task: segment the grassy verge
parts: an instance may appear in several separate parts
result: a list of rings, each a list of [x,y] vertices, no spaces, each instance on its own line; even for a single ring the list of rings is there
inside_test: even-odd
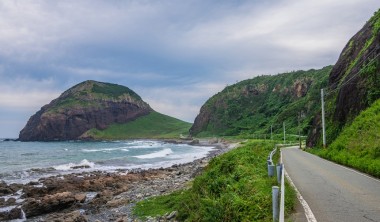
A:
[[[108,140],[117,139],[134,139],[147,138],[158,139],[175,138],[179,138],[179,135],[182,134],[187,135],[191,124],[175,118],[168,116],[162,114],[157,112],[152,112],[152,113],[125,124],[114,124],[103,130],[92,129],[87,132],[87,134],[95,139],[104,139]]]
[[[322,157],[347,166],[352,167],[376,177],[380,178],[380,98],[369,108],[358,115],[351,124],[343,129],[341,134],[337,138],[328,148],[324,149],[320,148],[314,149],[309,149],[309,152],[316,154]]]
[[[268,178],[267,173],[267,166],[266,159],[269,153],[273,148],[273,144],[268,142],[249,141],[239,148],[212,159],[203,173],[194,180],[188,189],[175,192],[169,195],[156,197],[137,203],[134,212],[138,217],[142,218],[150,216],[162,215],[175,210],[179,212],[177,218],[180,221],[272,221],[271,186],[277,185],[276,178]],[[295,193],[288,185],[286,188],[286,213],[289,214],[293,209],[295,198]]]

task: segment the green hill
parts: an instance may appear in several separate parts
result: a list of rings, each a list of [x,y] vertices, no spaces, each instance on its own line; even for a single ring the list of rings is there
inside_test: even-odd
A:
[[[117,139],[140,138],[148,139],[151,138],[178,138],[180,133],[184,133],[188,134],[190,124],[174,118],[155,112],[137,93],[125,86],[109,83],[100,82],[89,80],[80,83],[63,92],[60,96],[41,108],[42,109],[32,116],[24,128],[20,133],[19,139],[22,141],[48,141],[67,140],[90,139]]]
[[[130,122],[122,124],[113,124],[104,130],[92,129],[86,132],[86,136],[90,137],[94,139],[104,139],[108,140],[119,139],[141,139],[152,138],[156,139],[175,138],[179,138],[180,134],[187,135],[191,124],[175,118],[156,112],[152,112],[147,115]]]
[[[380,178],[380,98],[353,120],[352,124],[345,127],[335,141],[326,149],[319,149],[312,151],[325,158],[330,159],[341,164],[356,168]]]
[[[318,70],[297,71],[275,75],[258,76],[252,79],[245,80],[227,87],[222,91],[210,98],[202,107],[199,114],[196,118],[194,124],[190,130],[191,135],[196,136],[208,136],[217,135],[221,136],[238,135],[249,136],[247,135],[258,134],[262,137],[269,137],[272,125],[273,132],[281,135],[284,121],[288,134],[298,134],[298,120],[300,116],[300,127],[303,135],[307,135],[314,116],[320,109],[320,88],[327,86],[328,75],[333,67],[329,66]]]

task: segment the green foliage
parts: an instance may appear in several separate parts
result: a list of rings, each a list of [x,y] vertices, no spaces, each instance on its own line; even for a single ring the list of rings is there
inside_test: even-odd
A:
[[[323,157],[348,166],[355,168],[372,175],[380,178],[380,99],[378,99],[371,107],[360,113],[351,124],[345,127],[335,141],[326,149],[311,149],[311,152],[315,153]]]
[[[87,134],[95,139],[103,139],[107,140],[120,139],[128,139],[151,138],[161,139],[166,138],[178,138],[180,134],[187,135],[191,124],[175,118],[168,116],[162,114],[157,112],[152,112],[145,116],[139,118],[133,121],[123,124],[113,124],[104,130],[92,129],[87,132]]]
[[[222,155],[211,160],[204,172],[193,181],[192,185],[189,189],[173,193],[167,196],[163,196],[150,199],[137,203],[134,212],[138,217],[154,216],[177,210],[179,214],[177,218],[180,221],[272,221],[271,194],[271,187],[277,183],[275,178],[268,178],[266,159],[269,153],[274,148],[272,143],[264,142],[250,141],[243,146]],[[286,214],[288,215],[293,209],[295,201],[295,192],[288,186],[286,186]]]
[[[98,100],[115,100],[120,99],[119,97],[123,95],[130,96],[130,98],[136,102],[142,101],[141,97],[133,91],[127,87],[115,84],[99,82],[89,80],[78,84],[66,91],[56,100],[54,106],[50,107],[49,112],[55,113],[64,110],[62,109],[80,108],[89,107],[102,108]]]
[[[327,86],[328,75],[333,67],[329,66],[319,70],[297,71],[271,76],[259,76],[252,79],[245,80],[227,87],[222,91],[210,98],[204,105],[201,110],[206,113],[211,113],[209,120],[205,122],[200,131],[191,133],[197,136],[212,135],[222,136],[237,135],[262,134],[270,134],[271,124],[273,127],[273,132],[280,134],[282,131],[282,121],[286,122],[287,132],[291,134],[298,134],[298,114],[302,113],[300,124],[302,133],[305,134],[309,131],[311,121],[314,116],[320,109],[320,88]],[[304,89],[307,88],[306,93],[300,96],[296,96],[297,84],[303,84]]]
[[[367,101],[368,105],[372,104],[373,102],[379,98],[380,98],[380,82],[379,65],[379,60],[372,60],[361,69],[360,72],[361,76],[365,77],[366,81],[366,85],[368,86],[367,95]]]
[[[122,95],[124,94],[128,94],[132,97],[136,99],[141,100],[141,97],[133,91],[131,90],[127,87],[115,84],[107,83],[103,83],[105,84],[94,84],[92,88],[92,93],[103,94],[111,98],[117,98]]]

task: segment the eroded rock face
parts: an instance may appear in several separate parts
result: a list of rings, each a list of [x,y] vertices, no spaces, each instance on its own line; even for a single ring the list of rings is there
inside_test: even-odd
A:
[[[19,138],[22,141],[43,141],[87,139],[85,132],[93,128],[100,129],[106,129],[110,124],[117,123],[126,123],[145,115],[149,114],[152,110],[149,105],[142,100],[138,95],[126,87],[113,84],[103,83],[92,81],[86,81],[66,91],[58,98],[41,108],[41,110],[31,117],[26,125],[20,133]]]
[[[342,51],[337,62],[334,66],[329,76],[329,84],[327,92],[331,92],[329,96],[324,98],[327,102],[333,100],[333,105],[332,109],[326,111],[326,119],[331,120],[337,129],[342,128],[346,123],[352,120],[363,110],[369,107],[371,101],[368,100],[368,93],[374,88],[379,87],[379,82],[377,76],[377,82],[371,79],[369,74],[362,70],[364,66],[370,62],[380,64],[380,59],[378,56],[380,53],[380,32],[375,33],[374,23],[379,20],[379,10],[374,17],[364,25],[362,29],[354,35],[346,45]],[[321,118],[318,114],[313,121],[313,126],[307,140],[308,146],[316,146],[320,138],[321,132]],[[380,67],[379,65],[373,70],[375,75],[380,76]]]

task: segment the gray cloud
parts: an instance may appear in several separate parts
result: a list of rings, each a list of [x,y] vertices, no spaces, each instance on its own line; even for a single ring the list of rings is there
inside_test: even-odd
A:
[[[380,6],[379,0],[311,0],[307,1],[295,0],[248,1],[128,1],[80,0],[57,1],[39,0],[32,1],[18,0],[5,0],[0,2],[0,113],[15,121],[0,120],[0,135],[12,135],[16,136],[18,132],[9,133],[8,126],[18,120],[25,121],[31,113],[20,110],[35,110],[57,96],[65,89],[81,81],[89,79],[119,83],[134,89],[157,110],[189,121],[193,120],[203,102],[226,85],[261,74],[271,74],[300,69],[318,68],[335,62],[341,50],[351,36],[358,31]]]

